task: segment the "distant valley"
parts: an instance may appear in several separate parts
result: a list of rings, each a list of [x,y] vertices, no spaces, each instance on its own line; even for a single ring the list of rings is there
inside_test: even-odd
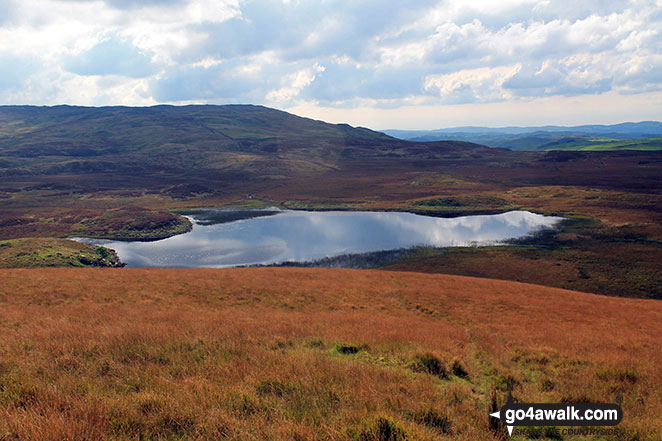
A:
[[[489,146],[521,151],[578,150],[584,151],[651,150],[662,150],[662,123],[655,121],[634,123],[624,123],[612,125],[588,125],[568,127],[560,126],[516,127],[491,128],[485,127],[462,127],[433,130],[386,130],[382,132],[397,138],[419,142],[425,142],[441,140],[455,140],[473,142]]]

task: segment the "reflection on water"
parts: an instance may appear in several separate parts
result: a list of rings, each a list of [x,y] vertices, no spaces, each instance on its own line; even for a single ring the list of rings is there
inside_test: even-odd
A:
[[[404,248],[419,245],[442,247],[467,245],[476,243],[486,245],[501,240],[523,236],[540,228],[554,226],[562,218],[545,216],[523,211],[514,211],[497,215],[471,216],[452,218],[436,218],[405,213],[381,212],[319,212],[285,211],[269,217],[261,217],[214,225],[203,225],[195,223],[191,232],[155,242],[126,242],[83,239],[88,243],[100,244],[116,250],[121,260],[131,267],[220,267],[274,263],[288,261],[305,261],[345,254]]]

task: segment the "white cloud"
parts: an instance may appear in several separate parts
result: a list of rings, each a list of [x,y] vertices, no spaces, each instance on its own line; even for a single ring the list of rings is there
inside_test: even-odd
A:
[[[316,75],[324,71],[325,67],[317,63],[316,63],[311,67],[305,68],[285,77],[285,85],[279,89],[271,91],[266,95],[266,99],[269,101],[279,105],[290,101],[298,97],[299,93],[306,87],[312,83],[315,79]]]
[[[460,71],[442,75],[430,75],[425,78],[424,86],[425,90],[440,97],[444,103],[462,103],[479,101],[484,102],[500,101],[511,98],[511,94],[501,86],[518,72],[519,66],[503,66],[495,68],[480,68]]]
[[[237,1],[202,0],[193,0],[187,4],[186,10],[189,20],[186,21],[190,23],[218,22],[222,22],[240,14],[240,9]]]
[[[102,40],[88,50],[66,58],[63,66],[66,70],[83,76],[100,75],[119,75],[134,78],[142,78],[150,76],[158,71],[151,61],[151,54],[145,52],[126,40],[114,36]]]
[[[612,92],[571,97],[567,96],[557,97],[530,98],[503,102],[454,104],[446,105],[415,102],[410,105],[401,105],[393,108],[375,107],[373,103],[367,102],[352,108],[342,108],[323,106],[316,103],[299,103],[285,109],[296,114],[335,123],[346,123],[379,129],[399,128],[404,129],[425,129],[471,125],[495,127],[513,125],[543,125],[547,124],[570,125],[593,124],[599,122],[605,124],[613,124],[625,121],[637,121],[650,120],[652,115],[658,115],[662,104],[662,92],[652,92],[647,94],[623,95]],[[618,112],[613,111],[614,107],[618,108]]]
[[[662,2],[658,0],[632,0],[628,2],[605,0],[507,0],[496,2],[468,2],[461,0],[422,0],[411,2],[372,0],[320,0],[316,1],[234,0],[31,0],[29,5],[12,0],[0,2],[0,60],[20,57],[20,68],[6,71],[0,82],[0,98],[6,103],[105,103],[142,104],[156,102],[245,102],[266,103],[285,107],[304,102],[347,108],[362,105],[390,108],[420,104],[516,102],[537,97],[586,97],[597,94],[646,94],[662,89]]]

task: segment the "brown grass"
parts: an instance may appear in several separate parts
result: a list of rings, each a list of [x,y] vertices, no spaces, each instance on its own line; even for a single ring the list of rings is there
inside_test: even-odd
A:
[[[437,255],[412,259],[387,266],[382,269],[394,271],[406,271],[449,274],[524,282],[566,289],[614,296],[662,299],[662,261],[660,255],[662,247],[648,244],[603,242],[584,240],[576,240],[571,243],[560,241],[557,247],[516,247],[508,246],[484,248],[449,248],[441,252],[431,251]]]
[[[622,395],[625,415],[619,440],[654,440],[662,437],[662,352],[658,343],[662,327],[662,302],[613,298],[518,283],[451,276],[369,271],[264,268],[223,270],[71,269],[0,270],[0,440],[169,439],[304,440],[435,439],[490,440],[500,435],[489,430],[490,395],[495,388],[503,401],[507,379],[515,380],[515,397],[527,401],[550,402],[587,400],[612,402]],[[439,360],[446,376],[415,368],[421,360]]]

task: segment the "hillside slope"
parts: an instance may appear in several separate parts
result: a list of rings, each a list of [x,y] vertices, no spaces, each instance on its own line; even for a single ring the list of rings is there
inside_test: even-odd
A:
[[[335,125],[296,116],[282,111],[254,105],[237,105],[209,106],[103,107],[99,108],[63,106],[48,107],[14,106],[0,107],[0,176],[76,173],[133,173],[196,172],[200,174],[213,170],[236,177],[265,176],[334,169],[339,159],[348,157],[367,158],[384,156],[397,157],[404,155],[411,158],[420,156],[420,147],[365,128],[354,128],[344,124]],[[449,142],[426,148],[426,158],[438,151],[457,150],[469,147],[480,148],[467,143]]]
[[[491,426],[488,414],[494,393],[500,406],[506,398],[506,382],[513,381],[515,398],[530,402],[614,402],[620,395],[625,416],[615,440],[658,440],[662,434],[662,352],[658,343],[662,325],[662,302],[612,298],[519,283],[451,276],[372,271],[262,268],[225,270],[69,269],[0,270],[1,335],[0,354],[0,433],[11,439],[85,439],[374,440],[492,440],[504,435],[504,429]],[[551,428],[534,437],[560,439]]]
[[[196,197],[202,195],[241,195],[285,185],[290,192],[311,179],[315,182],[341,179],[356,188],[356,178],[394,179],[407,174],[426,172],[452,173],[457,178],[500,185],[540,184],[609,186],[613,188],[660,188],[658,164],[662,155],[654,152],[515,152],[459,141],[445,141],[420,143],[396,139],[368,129],[324,123],[266,107],[249,105],[206,106],[104,107],[100,108],[61,106],[50,107],[0,106],[0,198],[11,199],[16,192],[42,189],[87,194],[102,191],[135,190],[177,197]]]
[[[272,205],[293,209],[402,210],[438,216],[485,214],[520,209],[584,219],[580,224],[564,229],[555,240],[534,244],[536,249],[513,252],[513,248],[491,251],[496,258],[509,263],[486,275],[481,253],[465,254],[452,272],[511,279],[612,295],[658,297],[662,248],[662,151],[581,152],[577,151],[519,152],[459,142],[414,142],[399,140],[366,129],[323,123],[257,105],[125,108],[121,107],[93,108],[63,106],[49,107],[0,107],[0,239],[30,238],[17,247],[5,247],[0,251],[11,258],[3,266],[70,264],[70,259],[61,259],[48,238],[78,236],[111,238],[123,240],[152,240],[183,233],[192,227],[188,220],[171,212],[185,207],[241,205],[255,202],[257,207]],[[406,262],[406,270],[448,273],[450,268],[445,259],[421,255],[419,260]],[[45,250],[56,257],[39,261]],[[533,269],[522,278],[520,267]],[[544,271],[538,270],[542,257],[546,263]],[[60,243],[70,251],[76,246]]]

